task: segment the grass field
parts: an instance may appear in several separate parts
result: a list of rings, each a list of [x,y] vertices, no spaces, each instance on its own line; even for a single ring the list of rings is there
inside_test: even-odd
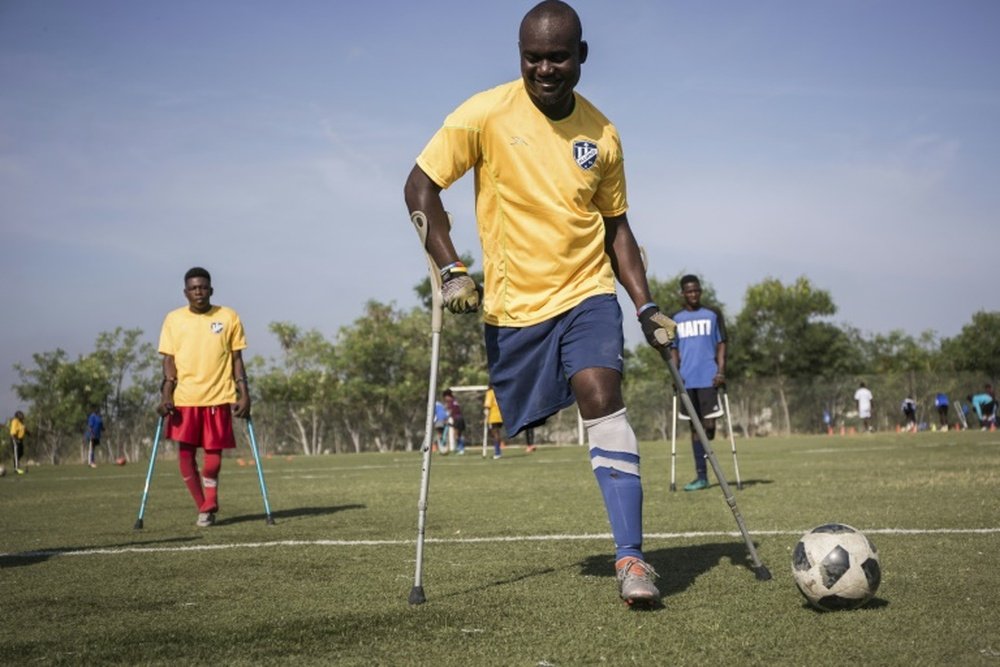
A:
[[[0,610],[0,662],[7,664],[214,664],[461,665],[1000,665],[1000,433],[974,432],[739,440],[743,488],[735,496],[773,581],[757,582],[748,566],[746,549],[718,486],[696,493],[669,493],[669,442],[643,443],[646,555],[661,575],[664,606],[652,611],[629,610],[617,599],[607,522],[584,447],[541,447],[530,457],[511,447],[499,462],[473,454],[433,459],[424,576],[427,604],[411,607],[420,465],[419,453],[268,459],[264,464],[276,526],[266,526],[254,468],[227,458],[223,468],[219,525],[205,530],[194,525],[195,512],[172,459],[157,462],[142,531],[133,530],[146,471],[145,463],[89,469],[82,466],[39,467],[0,479]],[[884,579],[877,598],[868,607],[851,612],[819,613],[804,605],[790,574],[790,554],[801,532],[829,520],[849,523],[867,532],[881,552]],[[691,479],[690,446],[679,443],[678,482]],[[725,441],[715,441],[723,466],[731,475],[732,457]]]

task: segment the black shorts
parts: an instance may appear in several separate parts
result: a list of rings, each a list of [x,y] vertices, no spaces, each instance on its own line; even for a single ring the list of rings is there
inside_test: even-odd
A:
[[[698,417],[703,420],[721,417],[724,413],[723,409],[719,400],[718,391],[714,386],[708,388],[688,389],[687,391]],[[680,419],[688,420],[690,419],[686,413],[686,409],[683,401],[681,399],[680,404],[679,415]]]

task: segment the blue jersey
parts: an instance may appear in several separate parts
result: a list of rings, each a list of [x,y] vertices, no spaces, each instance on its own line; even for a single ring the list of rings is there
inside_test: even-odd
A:
[[[88,428],[90,439],[100,440],[103,429],[103,421],[100,415],[96,413],[91,413],[88,418]]]
[[[937,393],[935,400],[935,405],[938,407],[945,407],[949,406],[949,400],[947,395],[943,393]]]
[[[713,386],[713,380],[718,371],[716,360],[716,352],[718,344],[726,340],[724,320],[720,312],[713,308],[702,306],[695,311],[684,309],[671,316],[677,325],[675,344],[680,357],[679,371],[688,389],[708,388]]]

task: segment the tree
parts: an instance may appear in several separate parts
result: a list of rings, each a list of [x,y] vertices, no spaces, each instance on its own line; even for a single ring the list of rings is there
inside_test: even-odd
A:
[[[789,377],[827,373],[838,362],[836,353],[847,342],[837,328],[816,318],[835,315],[836,307],[829,292],[815,289],[806,277],[802,276],[788,286],[771,277],[746,289],[743,308],[730,331],[730,337],[734,342],[727,369],[729,378],[752,378],[762,376],[775,378],[779,402],[783,412],[786,433],[792,431],[786,384]]]
[[[963,327],[956,337],[942,341],[941,349],[946,359],[958,370],[984,373],[995,385],[1000,377],[1000,312],[979,311],[973,315],[971,322]]]
[[[151,432],[155,405],[158,400],[158,381],[159,357],[152,343],[142,341],[143,330],[139,328],[127,329],[117,326],[113,332],[101,332],[96,339],[94,357],[107,370],[108,386],[108,397],[102,406],[105,417],[108,447],[116,446],[118,455],[123,454],[123,448],[131,445],[129,455],[133,460],[137,460],[143,435]]]
[[[81,356],[74,362],[68,361],[66,353],[60,348],[52,352],[33,354],[34,367],[25,367],[18,363],[14,367],[22,382],[13,386],[18,397],[30,405],[27,415],[39,451],[53,464],[58,463],[64,446],[72,442],[81,442],[87,415],[92,406],[104,404],[110,392],[107,369],[95,355]]]
[[[337,340],[337,370],[341,389],[338,393],[339,418],[349,432],[356,452],[363,449],[363,437],[370,437],[378,451],[386,451],[401,443],[409,452],[416,440],[414,427],[422,430],[427,382],[427,360],[429,321],[427,314],[418,310],[405,314],[377,301],[368,301],[364,315],[351,325],[340,330]]]
[[[335,399],[339,382],[336,371],[336,351],[332,343],[328,342],[321,333],[315,330],[304,332],[296,325],[286,322],[271,322],[268,329],[278,338],[283,354],[282,364],[265,368],[252,385],[252,389],[262,400],[261,407],[274,409],[268,420],[270,431],[280,439],[284,436],[296,440],[304,455],[314,455],[324,452],[331,408]],[[295,429],[283,429],[286,418]],[[256,357],[252,362],[255,369],[261,363]]]

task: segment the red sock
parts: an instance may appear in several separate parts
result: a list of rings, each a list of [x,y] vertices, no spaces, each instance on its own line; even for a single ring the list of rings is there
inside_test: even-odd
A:
[[[222,452],[219,450],[206,451],[204,457],[204,502],[201,508],[201,512],[214,512],[218,511],[218,480],[222,459]]]
[[[178,443],[178,458],[179,468],[183,479],[189,491],[200,511],[201,506],[205,504],[205,498],[195,456],[197,448],[191,445],[183,443]]]

